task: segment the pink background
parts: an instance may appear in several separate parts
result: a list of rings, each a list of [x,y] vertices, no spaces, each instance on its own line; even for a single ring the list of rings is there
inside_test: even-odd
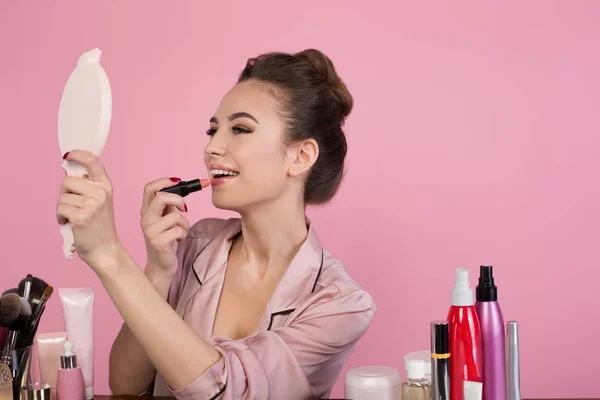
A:
[[[349,168],[344,188],[332,205],[309,212],[325,245],[373,295],[380,311],[346,368],[379,363],[403,369],[404,353],[428,348],[430,320],[446,317],[456,267],[469,267],[474,286],[479,264],[493,264],[505,318],[521,322],[523,397],[598,396],[598,359],[600,252],[599,128],[600,80],[600,1],[467,2],[422,3],[323,1],[282,2],[262,1],[152,2],[145,1],[37,2],[4,1],[0,3],[0,101],[2,138],[0,165],[3,217],[1,290],[17,284],[29,271],[57,287],[94,286],[97,290],[95,319],[96,393],[108,393],[107,362],[110,347],[122,320],[92,272],[78,260],[69,263],[62,258],[60,232],[53,216],[62,172],[56,132],[57,109],[64,84],[80,54],[97,46],[103,50],[102,62],[111,79],[114,106],[111,136],[102,157],[114,183],[119,235],[136,260],[142,264],[145,252],[138,223],[143,183],[160,176],[179,176],[188,180],[204,173],[201,155],[208,118],[249,57],[270,50],[295,51],[314,46],[329,54],[356,98],[356,107],[348,122]],[[213,208],[208,195],[199,194],[188,201],[191,219],[224,215]],[[40,329],[45,332],[63,329],[58,296],[52,297]],[[341,378],[333,395],[344,392]]]

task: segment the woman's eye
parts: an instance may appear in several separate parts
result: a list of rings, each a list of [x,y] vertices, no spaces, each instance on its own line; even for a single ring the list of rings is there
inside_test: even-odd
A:
[[[234,134],[251,133],[252,131],[246,128],[237,126],[238,127],[233,127],[232,130]]]
[[[213,128],[211,128],[207,130],[206,133],[209,136],[214,136],[217,130]]]

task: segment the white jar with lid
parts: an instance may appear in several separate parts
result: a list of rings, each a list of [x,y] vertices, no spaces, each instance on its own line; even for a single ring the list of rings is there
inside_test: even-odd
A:
[[[345,374],[344,398],[348,400],[401,400],[402,396],[402,379],[398,370],[394,368],[385,366],[365,366],[351,369]]]

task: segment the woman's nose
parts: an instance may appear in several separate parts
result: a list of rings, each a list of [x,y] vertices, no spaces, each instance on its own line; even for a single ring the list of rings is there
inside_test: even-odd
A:
[[[226,153],[226,147],[225,142],[216,132],[211,138],[209,142],[205,147],[205,151],[207,155],[216,155],[220,156]]]

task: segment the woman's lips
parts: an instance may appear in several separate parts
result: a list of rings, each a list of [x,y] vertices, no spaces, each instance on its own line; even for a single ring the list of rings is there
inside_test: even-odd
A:
[[[240,175],[236,175],[234,176],[226,176],[215,178],[211,178],[211,185],[214,186],[218,186],[223,184],[227,182],[237,178]]]

